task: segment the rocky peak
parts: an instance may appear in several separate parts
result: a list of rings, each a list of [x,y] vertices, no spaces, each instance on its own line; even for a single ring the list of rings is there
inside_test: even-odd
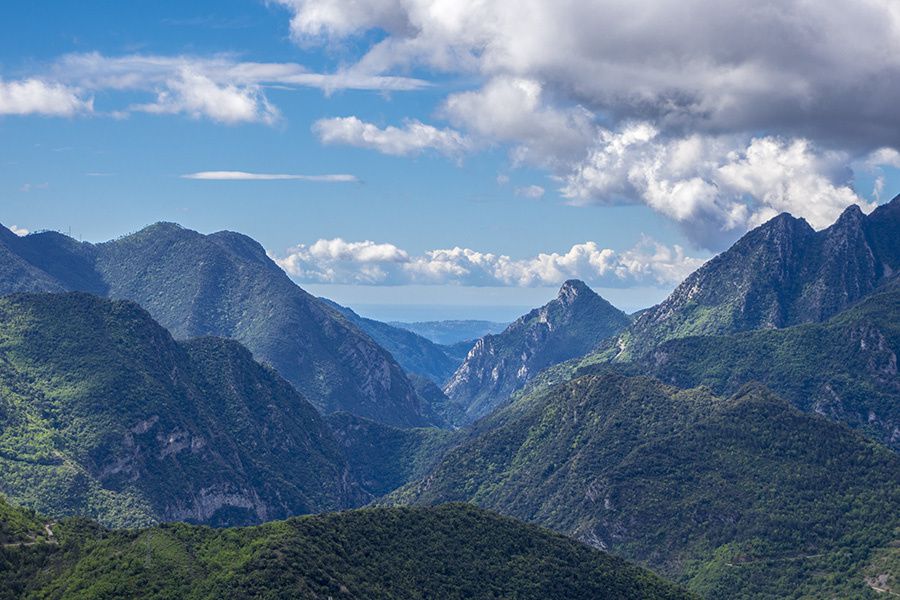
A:
[[[586,296],[594,296],[596,295],[582,280],[572,279],[564,282],[559,291],[557,299],[565,305],[569,305]]]

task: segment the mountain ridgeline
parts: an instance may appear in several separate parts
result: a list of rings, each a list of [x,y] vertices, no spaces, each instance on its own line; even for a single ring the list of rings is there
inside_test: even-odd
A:
[[[131,526],[178,520],[224,525],[256,523],[286,516],[358,506],[370,498],[354,481],[339,445],[316,410],[274,371],[255,362],[241,344],[216,337],[177,342],[141,308],[129,301],[112,301],[81,293],[59,294],[18,294],[0,298],[0,490],[14,501],[52,516],[77,515],[92,517],[110,526]]]
[[[548,531],[465,505],[449,505],[433,508],[370,509],[296,518],[249,528],[215,529],[179,524],[129,531],[106,531],[84,520],[72,519],[47,525],[36,515],[10,506],[0,498],[0,530],[9,541],[0,546],[0,600],[35,598],[249,599],[254,598],[341,599],[351,600],[428,598],[455,599],[517,598],[523,600],[565,599],[686,600],[694,596],[641,568]]]
[[[826,320],[869,294],[900,269],[900,200],[899,196],[865,216],[857,205],[849,206],[833,225],[821,231],[814,231],[805,220],[782,214],[748,233],[726,251],[715,257],[688,277],[664,302],[642,313],[626,331],[607,344],[604,355],[607,359],[626,360],[638,358],[669,339],[700,335],[718,335],[758,329],[768,329]]]
[[[55,292],[71,290],[136,301],[178,339],[212,335],[236,339],[245,345],[257,359],[270,364],[324,413],[346,411],[394,425],[417,426],[439,423],[440,418],[431,413],[393,357],[350,322],[294,284],[253,239],[230,231],[205,235],[168,223],[158,223],[131,235],[101,244],[80,243],[59,233],[45,232],[19,237],[0,226],[0,293],[39,291]]]
[[[603,340],[617,333],[629,324],[628,317],[595,293],[581,281],[571,280],[562,285],[557,298],[519,318],[499,334],[485,336],[477,341],[465,360],[443,388],[450,401],[451,411],[457,422],[468,423],[488,414],[507,400],[511,394],[525,385],[530,379],[544,368],[587,353],[593,349]]]

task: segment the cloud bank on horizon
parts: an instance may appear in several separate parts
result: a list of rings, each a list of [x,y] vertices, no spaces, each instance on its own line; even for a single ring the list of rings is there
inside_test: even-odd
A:
[[[524,259],[513,259],[508,256],[481,252],[466,248],[435,249],[415,256],[391,243],[376,243],[372,241],[350,242],[336,238],[321,239],[310,245],[299,245],[289,249],[285,256],[271,256],[288,274],[303,283],[378,285],[410,285],[518,286],[523,287],[556,286],[569,279],[581,279],[593,285],[612,288],[639,285],[670,287],[676,285],[691,272],[703,264],[704,260],[688,257],[681,246],[668,247],[646,238],[633,248],[623,252],[601,247],[594,242],[577,243],[564,253],[543,253]]]

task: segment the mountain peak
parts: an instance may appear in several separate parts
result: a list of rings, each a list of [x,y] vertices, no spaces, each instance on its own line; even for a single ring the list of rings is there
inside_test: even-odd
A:
[[[558,294],[557,299],[566,304],[571,304],[577,299],[586,295],[595,295],[593,291],[582,281],[577,279],[571,279],[564,282],[561,287]]]

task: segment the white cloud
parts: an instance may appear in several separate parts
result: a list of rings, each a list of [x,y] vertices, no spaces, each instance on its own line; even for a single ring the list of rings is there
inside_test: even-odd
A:
[[[374,90],[385,92],[417,90],[430,86],[429,82],[411,77],[374,74],[347,68],[328,73],[311,72],[298,63],[265,63],[238,61],[233,55],[222,54],[210,56],[173,56],[136,54],[114,57],[93,52],[64,55],[38,76],[16,81],[0,81],[0,114],[73,116],[81,114],[96,114],[91,94],[105,91],[104,101],[114,104],[118,99],[116,92],[137,92],[152,95],[153,100],[114,107],[103,113],[121,119],[136,111],[160,114],[185,114],[195,118],[206,118],[225,124],[252,122],[271,124],[278,120],[279,112],[269,101],[263,90],[267,86],[319,88],[327,93],[345,89]]]
[[[203,171],[181,175],[183,179],[218,181],[235,181],[239,180],[248,181],[293,180],[320,182],[333,182],[337,183],[350,182],[357,182],[358,180],[354,175],[346,174],[336,174],[314,175],[257,173],[238,171]]]
[[[867,166],[875,168],[886,166],[897,168],[900,168],[900,152],[893,148],[883,147],[871,153],[866,159]]]
[[[0,115],[22,115],[35,114],[51,116],[72,116],[82,113],[90,113],[93,109],[93,100],[89,98],[84,98],[78,89],[57,83],[31,78],[17,81],[0,81]]]
[[[705,260],[686,256],[681,246],[667,247],[646,238],[633,248],[623,252],[601,247],[593,241],[575,245],[563,253],[542,253],[530,258],[520,259],[458,247],[428,251],[420,255],[412,255],[392,244],[377,244],[371,241],[348,242],[338,238],[292,247],[281,257],[274,257],[277,263],[300,282],[381,285],[424,284],[428,285],[509,286],[523,287],[557,285],[568,279],[577,278],[605,287],[622,287],[641,284],[671,286],[677,284],[688,274],[702,264]]]
[[[618,131],[601,130],[597,144],[583,161],[565,176],[562,193],[576,204],[643,203],[678,223],[696,244],[713,249],[723,246],[745,231],[784,211],[806,218],[815,229],[829,226],[849,204],[858,204],[867,212],[875,205],[860,198],[849,185],[849,155],[833,151],[819,151],[804,139],[787,140],[770,136],[746,140],[738,136],[695,136],[667,139],[650,123],[633,123]]]
[[[19,227],[15,225],[10,225],[9,230],[17,236],[23,237],[29,234],[29,230],[25,228]]]
[[[244,122],[260,122],[268,124],[274,123],[279,118],[279,113],[268,101],[257,86],[245,86],[241,87],[231,84],[218,84],[206,76],[185,68],[177,76],[166,82],[167,89],[159,92],[156,101],[152,103],[133,105],[129,110],[161,114],[184,113],[194,118],[207,117],[215,121],[228,124]]]
[[[581,107],[563,109],[550,107],[545,101],[542,86],[538,81],[520,78],[496,77],[479,90],[452,94],[446,100],[440,112],[455,124],[490,142],[508,142],[514,145],[512,156],[514,163],[526,162],[543,166],[554,166],[582,157],[594,138],[593,114]]]
[[[460,81],[475,81],[474,88],[449,94],[434,115],[450,123],[455,134],[469,140],[460,151],[500,144],[509,146],[512,167],[524,164],[541,167],[562,182],[562,192],[574,203],[642,203],[679,224],[693,244],[719,249],[756,224],[783,210],[805,218],[818,228],[828,224],[849,203],[871,208],[853,189],[851,167],[866,157],[900,169],[900,115],[895,106],[900,93],[900,5],[894,0],[836,0],[825,5],[804,0],[664,0],[652,3],[609,0],[365,0],[278,0],[292,11],[291,34],[300,44],[333,44],[351,37],[364,50],[348,71],[383,76],[419,68],[458,75]],[[388,144],[357,144],[385,151]],[[880,195],[884,180],[877,178],[875,193]],[[434,131],[446,131],[415,122]]]
[[[516,195],[523,197],[534,199],[538,199],[544,196],[546,190],[542,187],[537,185],[530,185],[528,186],[520,187],[515,190]]]
[[[407,155],[416,154],[426,150],[433,150],[449,156],[458,156],[470,148],[471,144],[467,138],[458,132],[451,129],[439,129],[415,120],[406,121],[402,128],[391,126],[380,128],[374,124],[365,122],[354,116],[338,118],[323,119],[314,123],[313,130],[324,144],[343,144],[372,149],[385,154],[396,155]]]
[[[825,5],[804,0],[661,0],[652,4],[614,0],[358,0],[278,0],[293,11],[292,34],[302,44],[328,43],[376,30],[385,34],[361,39],[367,51],[353,68],[359,72],[382,74],[422,66],[453,73],[474,74],[485,78],[508,77],[537,82],[554,95],[616,120],[640,118],[711,133],[783,130],[784,135],[814,138],[897,141],[900,121],[895,106],[900,87],[900,10],[895,0],[835,0]]]

